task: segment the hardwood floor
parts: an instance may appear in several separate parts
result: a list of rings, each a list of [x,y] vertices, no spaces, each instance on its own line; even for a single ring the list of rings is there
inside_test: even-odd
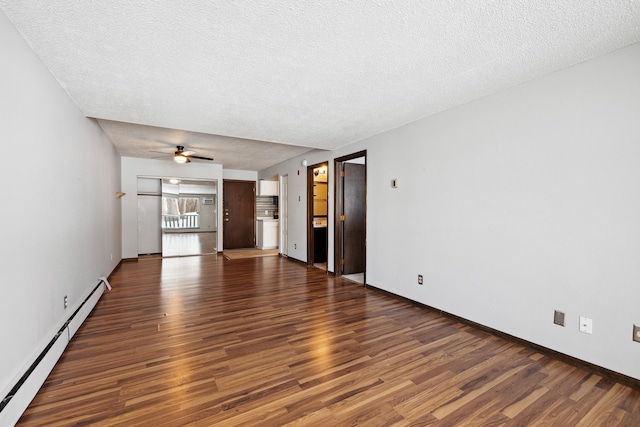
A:
[[[217,239],[217,232],[186,232],[182,233],[176,232],[162,232],[162,256],[167,257],[212,254],[216,253]]]
[[[123,263],[111,277],[112,291],[107,292],[69,345],[67,350],[18,424],[22,426],[277,426],[284,425],[311,426],[386,425],[409,426],[526,426],[539,425],[568,426],[640,426],[640,392],[490,334],[462,324],[421,307],[281,257],[229,260],[214,255],[184,258],[152,259]]]

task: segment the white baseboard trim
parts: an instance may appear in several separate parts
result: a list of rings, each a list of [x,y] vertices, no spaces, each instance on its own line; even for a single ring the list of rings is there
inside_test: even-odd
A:
[[[6,396],[3,396],[0,406],[0,426],[11,426],[15,425],[37,393],[61,356],[72,338],[91,312],[107,288],[112,289],[105,278],[100,278],[98,283],[94,289],[67,320],[62,328],[58,331],[35,361]]]

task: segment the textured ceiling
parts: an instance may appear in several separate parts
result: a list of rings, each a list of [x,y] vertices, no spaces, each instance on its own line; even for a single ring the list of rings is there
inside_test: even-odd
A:
[[[310,150],[309,148],[222,136],[126,123],[103,120],[99,120],[100,124],[108,136],[116,145],[121,156],[172,160],[177,145],[185,146],[188,150],[196,151],[198,156],[214,158],[214,163],[222,164],[226,169],[254,170],[258,171]],[[192,161],[208,162],[204,160],[194,160]]]
[[[231,141],[228,137],[271,142],[309,148],[333,149],[640,41],[640,0],[561,0],[551,1],[439,0],[425,1],[393,0],[350,1],[346,0],[202,1],[179,2],[167,0],[63,0],[48,2],[36,0],[0,0],[0,7],[87,117],[148,126],[137,131],[137,136],[124,137],[120,131],[133,129],[130,125],[103,124],[123,155],[143,156],[136,143],[148,151],[144,133],[148,131],[151,138],[174,134],[160,127],[217,136],[196,136],[204,146],[217,143],[215,151]],[[277,146],[268,145],[260,151],[260,156]],[[194,135],[177,132],[188,140]],[[205,152],[221,159],[220,154]]]

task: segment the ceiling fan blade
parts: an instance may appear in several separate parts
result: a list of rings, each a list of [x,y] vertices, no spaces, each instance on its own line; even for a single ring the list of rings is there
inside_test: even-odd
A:
[[[185,157],[190,158],[197,159],[208,160],[213,161],[215,159],[201,156],[188,155],[184,155]]]

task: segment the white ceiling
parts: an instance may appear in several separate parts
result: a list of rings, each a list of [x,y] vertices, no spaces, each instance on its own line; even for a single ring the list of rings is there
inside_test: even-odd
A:
[[[180,142],[230,169],[258,170],[313,148],[334,149],[640,41],[640,0],[502,0],[359,0],[248,0],[240,2],[205,0],[182,2],[166,0],[60,0],[48,2],[37,0],[0,0],[0,7],[85,115],[97,118],[123,156],[156,157],[152,151],[171,151]]]

